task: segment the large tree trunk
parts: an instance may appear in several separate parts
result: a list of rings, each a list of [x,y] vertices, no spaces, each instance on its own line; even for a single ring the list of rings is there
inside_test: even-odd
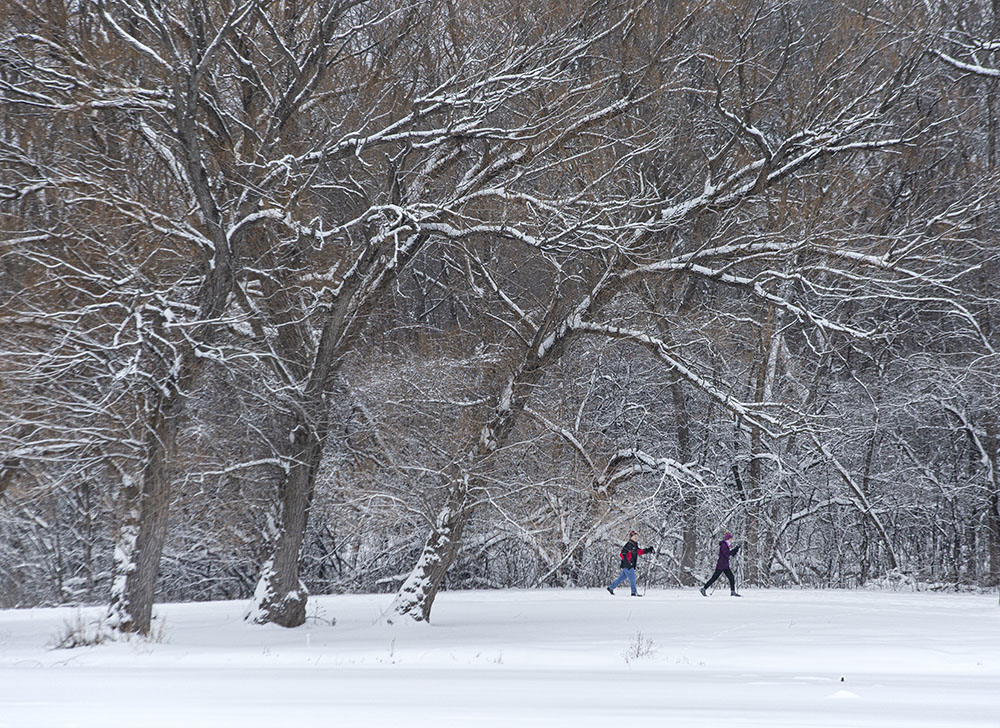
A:
[[[119,631],[148,634],[151,625],[152,609],[163,547],[166,540],[172,481],[176,464],[177,425],[186,405],[186,393],[204,366],[206,359],[198,356],[186,342],[174,356],[169,373],[164,373],[157,387],[151,390],[146,407],[149,417],[146,423],[145,459],[138,487],[126,476],[123,514],[115,548],[111,597],[108,615],[108,624]],[[224,310],[233,277],[228,243],[223,237],[215,251],[213,264],[199,291],[201,321],[212,321]],[[206,341],[211,338],[212,328],[202,323],[189,334],[191,341]],[[159,340],[169,340],[162,316],[152,324]],[[165,357],[161,352],[154,352],[153,357]]]
[[[170,503],[170,490],[176,439],[178,413],[181,407],[180,396],[176,391],[161,398],[148,426],[145,464],[139,484],[126,477],[123,487],[124,500],[121,524],[116,538],[112,576],[112,590],[107,622],[114,629],[146,635],[150,631],[153,605],[161,555],[166,537]]]
[[[280,486],[270,534],[270,557],[263,563],[247,619],[258,624],[275,623],[289,628],[304,623],[308,593],[300,578],[299,560],[324,445],[329,428],[329,398],[343,357],[360,329],[363,312],[373,306],[402,269],[423,247],[429,238],[426,233],[408,234],[403,245],[393,238],[373,246],[352,269],[326,316],[318,342],[314,344],[307,318],[298,301],[299,290],[297,282],[265,276],[261,282],[270,324],[276,325],[278,335],[275,344],[282,360],[277,372],[283,379],[290,370],[294,384],[289,382],[296,409],[302,413],[288,432],[290,469]],[[271,249],[266,234],[248,238],[248,244],[263,256]]]
[[[389,625],[401,621],[429,623],[432,606],[446,573],[456,559],[460,547],[463,532],[472,512],[469,506],[467,476],[463,475],[450,485],[446,503],[441,509],[416,565],[398,592],[394,600],[384,614],[384,619]]]
[[[320,414],[320,423],[314,428],[301,423],[291,432],[292,448],[291,467],[280,488],[276,505],[277,513],[271,524],[270,543],[270,555],[263,565],[247,619],[258,624],[274,623],[286,627],[298,627],[305,622],[308,592],[300,577],[300,556],[308,521],[309,510],[315,489],[315,480],[323,452],[322,444],[326,433],[326,414]]]
[[[533,341],[524,353],[521,361],[497,397],[497,406],[465,460],[473,468],[481,467],[495,451],[503,446],[528,402],[534,388],[542,378],[547,366],[559,360],[575,333],[574,325],[580,321],[581,316],[603,301],[608,294],[600,290],[610,274],[608,270],[594,289],[564,318],[550,328],[546,326],[554,312],[559,299],[554,299],[545,321],[535,329]],[[471,468],[463,467],[451,479],[445,504],[440,511],[419,560],[386,613],[386,622],[392,622],[404,617],[417,622],[428,622],[434,599],[447,571],[456,558],[465,526],[472,514],[470,490]]]

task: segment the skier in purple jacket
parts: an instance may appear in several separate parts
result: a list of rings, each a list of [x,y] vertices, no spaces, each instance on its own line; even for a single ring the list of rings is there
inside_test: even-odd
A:
[[[735,588],[735,579],[730,567],[729,559],[737,554],[740,547],[730,545],[733,539],[732,533],[727,531],[720,542],[719,551],[719,555],[714,574],[710,579],[700,590],[701,596],[708,596],[706,590],[718,579],[720,575],[725,574],[729,582],[731,590],[731,596],[736,597],[740,597]]]

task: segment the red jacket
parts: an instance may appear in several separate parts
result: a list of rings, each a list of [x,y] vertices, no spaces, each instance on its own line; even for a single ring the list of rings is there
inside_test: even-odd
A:
[[[621,569],[635,569],[638,561],[638,556],[646,553],[650,551],[649,549],[640,549],[635,541],[629,540],[623,547],[620,554],[621,560]]]

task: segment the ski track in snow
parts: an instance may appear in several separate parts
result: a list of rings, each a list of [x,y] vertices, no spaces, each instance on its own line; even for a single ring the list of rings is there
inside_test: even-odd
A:
[[[310,622],[294,630],[244,623],[246,602],[158,605],[156,628],[164,637],[163,643],[133,642],[57,651],[47,647],[78,614],[93,620],[103,610],[62,608],[0,611],[0,728],[107,728],[307,726],[605,726],[630,719],[657,726],[866,727],[997,727],[1000,702],[1000,610],[996,596],[796,590],[746,590],[743,600],[730,599],[722,589],[705,599],[695,589],[651,591],[641,600],[597,590],[476,591],[440,593],[429,625],[383,626],[374,623],[393,595],[347,595],[310,598]]]

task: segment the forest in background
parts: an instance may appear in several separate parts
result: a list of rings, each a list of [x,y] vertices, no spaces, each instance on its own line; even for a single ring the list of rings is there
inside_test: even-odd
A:
[[[721,530],[737,533],[743,584],[851,587],[905,581],[952,588],[1000,585],[1000,148],[1000,0],[489,0],[6,0],[0,14],[0,607],[105,603],[115,630],[149,633],[154,600],[248,599],[248,619],[294,627],[305,620],[308,593],[395,592],[386,620],[428,620],[438,589],[598,585],[610,581],[628,528],[659,553],[643,562],[643,576],[659,586],[693,586],[710,569]]]

